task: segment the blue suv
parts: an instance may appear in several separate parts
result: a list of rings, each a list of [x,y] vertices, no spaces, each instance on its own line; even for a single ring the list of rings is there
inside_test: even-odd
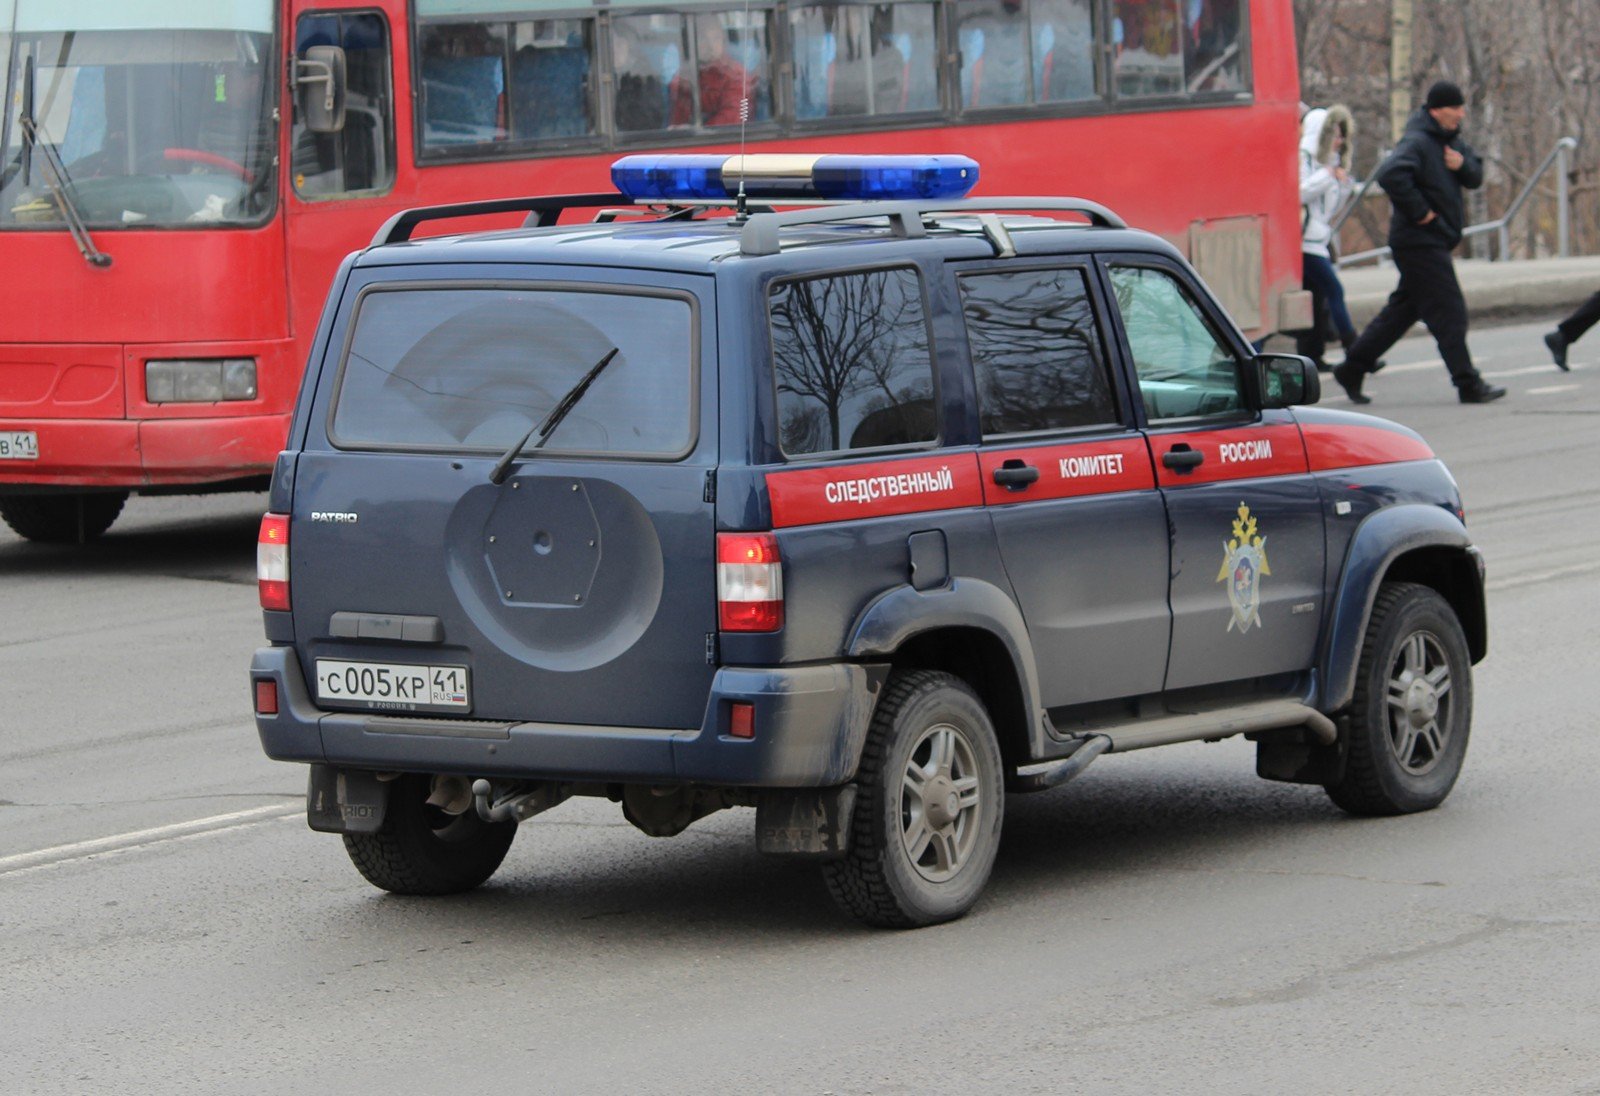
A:
[[[614,170],[619,193],[477,203],[400,213],[335,278],[261,530],[258,565],[267,639],[250,668],[260,740],[271,758],[309,764],[309,825],[341,835],[359,872],[387,891],[432,895],[474,888],[497,870],[520,823],[574,795],[608,797],[645,833],[666,837],[725,807],[753,807],[760,850],[817,859],[839,905],[870,924],[913,927],[961,916],[980,895],[998,851],[1006,795],[1055,788],[1104,754],[1245,734],[1263,778],[1320,785],[1346,811],[1383,816],[1438,806],[1459,775],[1471,725],[1471,669],[1487,648],[1482,569],[1451,474],[1412,430],[1366,415],[1317,407],[1318,377],[1305,358],[1255,353],[1178,252],[1091,202],[1048,198],[962,198],[978,166],[961,158],[747,157],[632,157]],[[411,239],[419,224],[510,209],[528,214],[524,229]],[[785,199],[820,195],[835,203],[775,212]],[[593,208],[594,220],[557,225],[561,211]]]

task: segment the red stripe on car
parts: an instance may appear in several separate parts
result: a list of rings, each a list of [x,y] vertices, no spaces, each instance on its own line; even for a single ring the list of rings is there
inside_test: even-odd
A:
[[[932,456],[769,473],[766,477],[774,528],[819,524],[864,518],[980,506],[984,502],[976,453],[964,452]]]
[[[979,454],[985,503],[1002,504],[1148,489],[1155,485],[1148,449],[1142,436],[987,451]],[[1009,462],[1012,467],[1030,466],[1038,469],[1039,480],[1015,490],[995,482],[994,473]]]
[[[1432,459],[1435,455],[1425,441],[1411,434],[1372,426],[1320,424],[1310,423],[1301,426],[1311,470],[1316,471],[1418,460]]]
[[[1151,433],[1150,440],[1158,483],[1164,487],[1178,487],[1194,484],[1307,473],[1309,464],[1298,426],[1290,424],[1266,424],[1234,428],[1174,433]],[[1168,453],[1197,450],[1203,457],[1187,471],[1169,465],[1163,460]]]

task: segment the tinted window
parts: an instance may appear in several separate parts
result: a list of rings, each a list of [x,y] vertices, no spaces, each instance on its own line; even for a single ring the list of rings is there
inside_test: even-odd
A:
[[[1150,268],[1118,267],[1111,269],[1112,284],[1138,376],[1140,391],[1150,420],[1240,412],[1245,406],[1240,387],[1240,373],[1234,353],[1217,337],[1192,298],[1170,273]]]
[[[934,440],[938,435],[933,371],[919,275],[912,269],[894,269],[785,282],[772,287],[770,317],[782,447],[787,454],[800,454],[909,444]]]
[[[388,189],[394,178],[393,108],[387,23],[380,14],[320,14],[301,17],[296,27],[296,52],[301,57],[313,45],[341,46],[346,58],[346,111],[344,128],[338,133],[322,134],[308,130],[296,111],[291,158],[294,188],[303,197],[320,197]]]
[[[687,450],[693,438],[693,310],[684,299],[634,294],[511,288],[418,288],[370,292],[361,300],[340,380],[332,431],[340,446],[389,445],[447,449],[469,447],[503,449],[541,420],[612,347],[619,351],[549,438],[546,450],[675,456]]]
[[[1079,270],[1005,272],[964,277],[959,281],[978,390],[983,434],[988,435],[1061,429],[1116,422],[1115,402],[1102,354],[1085,277]]]

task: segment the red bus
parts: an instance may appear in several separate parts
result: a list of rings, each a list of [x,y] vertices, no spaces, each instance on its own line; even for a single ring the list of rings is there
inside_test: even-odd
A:
[[[0,68],[6,109],[0,124],[0,255],[0,517],[30,539],[81,541],[108,528],[129,494],[262,488],[283,440],[304,361],[336,265],[394,212],[411,206],[515,195],[608,190],[608,164],[625,152],[668,147],[762,151],[964,153],[982,164],[979,194],[1073,194],[1102,202],[1181,247],[1252,336],[1282,327],[1301,308],[1295,157],[1298,94],[1290,0],[895,0],[884,4],[782,0],[700,4],[547,0],[0,0]]]

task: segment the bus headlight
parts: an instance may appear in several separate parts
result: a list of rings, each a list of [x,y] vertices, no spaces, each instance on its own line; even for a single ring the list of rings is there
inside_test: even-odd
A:
[[[214,402],[256,399],[258,390],[255,359],[150,360],[145,363],[146,400],[151,403]]]

